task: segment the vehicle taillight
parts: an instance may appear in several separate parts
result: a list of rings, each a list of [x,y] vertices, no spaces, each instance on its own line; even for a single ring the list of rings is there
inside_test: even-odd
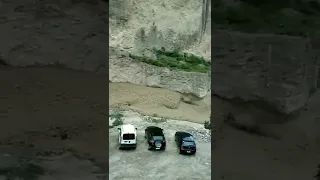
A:
[[[151,140],[148,141],[150,142],[148,143],[153,144],[153,141]]]
[[[182,151],[184,148],[183,146],[180,147]]]

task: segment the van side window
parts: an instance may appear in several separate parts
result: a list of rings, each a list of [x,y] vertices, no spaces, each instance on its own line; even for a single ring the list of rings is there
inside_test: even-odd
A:
[[[135,134],[123,134],[123,140],[134,140],[135,138]]]

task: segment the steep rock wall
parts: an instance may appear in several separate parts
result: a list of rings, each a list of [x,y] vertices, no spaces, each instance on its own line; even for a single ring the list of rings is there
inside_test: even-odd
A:
[[[213,43],[212,48],[214,56],[212,61],[213,65],[212,73],[213,93],[223,98],[240,100],[246,102],[259,102],[262,104],[266,104],[274,110],[284,114],[288,114],[296,111],[302,108],[307,102],[310,96],[310,92],[315,89],[317,73],[316,60],[314,56],[314,51],[310,46],[310,41],[302,38],[294,37],[271,35],[252,35],[234,32],[218,31],[213,32],[213,40],[218,43]]]
[[[210,98],[211,94],[210,90],[211,88],[211,78],[210,74],[191,72],[175,71],[171,71],[167,68],[162,68],[151,65],[146,64],[139,61],[133,60],[127,56],[123,55],[119,56],[120,53],[112,53],[115,51],[111,50],[109,60],[109,80],[112,82],[123,82],[144,85],[152,87],[159,87],[168,89],[179,92],[185,94],[190,94],[195,96],[199,98],[203,98],[208,95]]]
[[[131,0],[110,0],[110,15],[109,20],[110,24],[109,29],[110,34],[109,43],[110,43],[109,50],[110,55],[109,62],[109,80],[112,82],[125,82],[150,86],[155,87],[161,87],[187,94],[191,94],[199,98],[205,98],[207,103],[210,96],[210,87],[211,79],[209,74],[183,72],[181,71],[171,71],[166,68],[161,68],[153,66],[133,60],[128,57],[128,53],[143,56],[153,56],[150,50],[154,48],[159,49],[163,47],[167,50],[177,50],[192,53],[196,55],[204,57],[207,61],[211,61],[211,21],[210,17],[211,11],[209,1],[205,0],[176,0],[172,1],[166,0],[139,0],[135,1]]]
[[[121,49],[134,54],[144,54],[148,56],[150,52],[147,50],[154,48],[159,48],[163,47],[169,50],[178,50],[195,54],[203,57],[210,62],[211,58],[211,10],[210,1],[204,0],[139,0],[135,1],[131,0],[110,0],[110,16],[109,20],[110,24],[109,28],[110,36],[110,47]]]

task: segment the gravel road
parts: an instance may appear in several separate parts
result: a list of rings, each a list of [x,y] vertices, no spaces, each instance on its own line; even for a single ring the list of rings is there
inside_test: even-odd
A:
[[[117,136],[118,131],[116,127],[109,130],[109,144],[110,142],[109,151],[109,163],[110,167],[109,172],[109,180],[147,180],[151,179],[158,180],[164,180],[162,179],[173,180],[186,179],[195,180],[199,179],[203,180],[207,180],[211,179],[211,148],[210,135],[209,131],[204,129],[203,125],[189,122],[171,120],[167,120],[167,122],[161,123],[154,123],[145,121],[138,113],[130,112],[125,112],[124,123],[127,124],[134,124],[138,129],[138,147],[134,150],[119,150]],[[149,151],[147,148],[147,143],[144,137],[144,129],[151,125],[155,125],[163,128],[168,143],[166,150],[162,152],[158,151]],[[190,132],[195,136],[198,149],[197,154],[194,156],[180,155],[174,141],[174,133],[179,130]]]

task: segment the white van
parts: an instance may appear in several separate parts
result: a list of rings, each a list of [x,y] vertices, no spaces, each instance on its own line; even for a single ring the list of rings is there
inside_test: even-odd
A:
[[[137,128],[130,124],[126,124],[128,125],[122,125],[118,128],[119,130],[119,149],[126,148],[136,148],[137,144],[137,140],[136,142],[137,136]]]

